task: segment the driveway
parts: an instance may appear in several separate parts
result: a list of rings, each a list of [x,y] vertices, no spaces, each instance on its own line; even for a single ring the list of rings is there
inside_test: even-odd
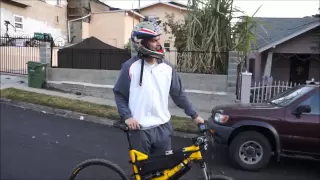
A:
[[[125,169],[129,173],[131,169],[128,163],[128,159],[126,139],[125,135],[119,130],[101,125],[57,116],[2,104],[1,104],[1,179],[24,180],[22,179],[42,180],[49,179],[53,180],[66,179],[74,166],[84,160],[91,158],[104,158],[116,163]],[[320,174],[319,168],[320,164],[319,162],[285,159],[278,164],[273,163],[264,171],[256,173],[245,172],[233,169],[227,159],[225,147],[217,147],[215,156],[214,171],[219,174],[224,174],[232,177],[236,180],[258,179],[263,180],[319,180]],[[102,169],[92,169],[85,174],[96,177],[108,174],[110,178],[110,173]],[[188,145],[191,142],[187,139],[174,137],[173,142],[174,146],[181,147]],[[194,179],[201,175],[199,169],[195,168],[183,179]]]

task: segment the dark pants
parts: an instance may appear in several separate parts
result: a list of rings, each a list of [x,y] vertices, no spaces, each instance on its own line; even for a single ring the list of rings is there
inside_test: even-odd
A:
[[[149,129],[136,131],[132,131],[131,134],[130,138],[132,145],[133,148],[141,152],[149,155],[154,154],[164,154],[165,151],[170,150],[171,150],[171,135],[173,130],[170,122],[169,122],[162,125]]]

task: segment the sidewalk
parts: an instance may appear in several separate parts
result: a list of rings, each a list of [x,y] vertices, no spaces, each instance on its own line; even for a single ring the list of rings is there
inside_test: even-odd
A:
[[[66,98],[70,99],[74,99],[92,103],[111,106],[116,107],[116,105],[114,101],[109,99],[98,98],[96,97],[79,95],[68,93],[64,93],[50,90],[33,88],[28,87],[28,81],[27,77],[9,75],[5,74],[0,74],[1,80],[1,84],[0,89],[10,88],[14,88],[32,92],[34,92],[47,95],[57,96]],[[189,117],[187,116],[186,116],[182,109],[176,108],[171,108],[170,111],[172,115],[184,117]],[[210,114],[206,112],[198,112],[200,116],[201,116],[205,119],[207,119],[208,118]]]

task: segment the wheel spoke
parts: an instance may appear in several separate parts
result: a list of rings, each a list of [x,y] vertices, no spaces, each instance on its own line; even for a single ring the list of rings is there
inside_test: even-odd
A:
[[[256,153],[258,154],[262,154],[262,149],[258,148],[256,148]]]
[[[245,142],[240,146],[239,153],[240,158],[244,163],[249,164],[254,164],[260,161],[263,155],[263,151],[261,146],[258,142],[254,141],[249,141]]]

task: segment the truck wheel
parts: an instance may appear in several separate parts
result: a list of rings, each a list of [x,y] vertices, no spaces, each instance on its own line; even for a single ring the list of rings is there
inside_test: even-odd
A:
[[[271,148],[270,144],[268,140],[263,134],[253,131],[246,131],[248,132],[243,132],[237,135],[236,136],[232,141],[229,147],[229,154],[231,162],[237,167],[243,170],[252,171],[257,171],[265,167],[268,163],[271,157]]]

